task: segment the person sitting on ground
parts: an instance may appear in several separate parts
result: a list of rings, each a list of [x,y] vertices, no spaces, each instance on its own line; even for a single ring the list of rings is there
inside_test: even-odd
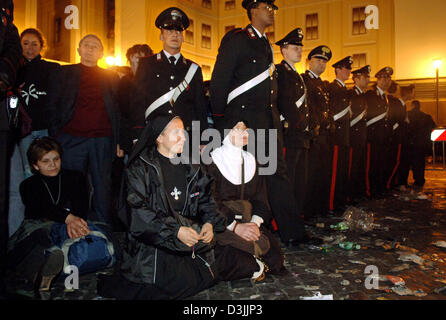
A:
[[[217,243],[232,245],[245,251],[264,261],[272,274],[280,274],[286,272],[283,262],[284,258],[277,240],[264,225],[269,225],[272,215],[267,204],[266,187],[264,178],[259,175],[255,157],[242,148],[248,145],[249,133],[244,122],[239,122],[226,137],[222,146],[211,153],[213,162],[208,168],[208,172],[215,180],[213,193],[220,210],[228,219],[227,231],[217,235]]]
[[[14,270],[17,275],[22,275],[42,291],[49,290],[52,281],[62,270],[64,263],[64,256],[61,250],[53,249],[54,245],[51,235],[51,230],[54,223],[65,224],[69,238],[76,239],[86,236],[90,233],[89,227],[86,221],[87,217],[89,196],[85,177],[80,172],[61,169],[61,158],[63,154],[62,147],[55,139],[48,137],[34,139],[27,152],[28,160],[34,175],[21,183],[20,188],[21,197],[25,206],[25,219],[19,229],[9,241],[9,257],[8,264],[10,270]]]
[[[219,211],[211,193],[213,180],[205,173],[200,165],[191,165],[184,155],[180,158],[176,156],[182,153],[185,142],[184,123],[168,105],[159,108],[148,117],[148,123],[130,156],[126,171],[127,191],[127,201],[130,207],[129,240],[124,256],[120,274],[113,277],[101,277],[98,286],[98,292],[101,296],[129,300],[183,299],[196,294],[220,281],[225,281],[262,276],[265,266],[256,260],[253,255],[233,247],[214,244],[215,233],[226,231],[226,220]],[[182,160],[180,164],[173,164],[178,159]]]

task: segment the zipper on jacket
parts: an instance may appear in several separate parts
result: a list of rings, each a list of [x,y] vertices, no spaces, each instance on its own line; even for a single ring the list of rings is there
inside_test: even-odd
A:
[[[189,199],[189,189],[190,185],[195,179],[198,174],[198,173],[200,170],[200,168],[198,168],[198,169],[190,181],[187,186],[186,193],[186,197],[184,206],[182,211],[182,215],[183,215],[187,205],[187,203]]]
[[[205,260],[199,255],[196,255],[199,259],[203,261],[206,266],[206,268],[207,266],[213,278],[215,279],[215,276],[209,263]]]

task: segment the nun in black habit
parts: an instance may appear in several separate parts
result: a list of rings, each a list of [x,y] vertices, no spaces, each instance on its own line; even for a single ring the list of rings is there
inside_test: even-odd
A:
[[[223,246],[215,244],[215,234],[226,230],[226,219],[219,211],[212,195],[213,179],[207,175],[200,165],[184,164],[184,160],[179,164],[174,164],[176,158],[182,152],[185,141],[183,122],[170,107],[161,107],[152,113],[147,120],[148,124],[130,156],[125,178],[129,211],[128,222],[128,240],[119,274],[111,278],[104,277],[98,282],[99,295],[121,299],[156,299],[184,299],[212,286],[219,281],[263,277],[264,265],[254,258],[251,254],[231,246]]]

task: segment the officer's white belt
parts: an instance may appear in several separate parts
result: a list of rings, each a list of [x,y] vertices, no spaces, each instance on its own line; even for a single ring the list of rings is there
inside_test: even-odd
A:
[[[354,119],[351,122],[350,126],[352,127],[356,125],[357,123],[363,119],[366,113],[366,110],[363,111],[363,112]]]
[[[351,112],[351,106],[349,106],[339,113],[335,115],[334,116],[334,121],[337,121],[342,118],[349,112]]]
[[[304,94],[297,102],[296,100],[296,104],[297,108],[300,108],[304,102],[305,100],[306,94]]]
[[[145,113],[145,118],[147,119],[149,115],[161,106],[168,102],[173,106],[176,101],[181,94],[183,92],[187,89],[195,74],[198,69],[198,64],[192,63],[186,75],[184,80],[175,88],[165,94],[153,102],[147,109]]]
[[[367,122],[367,127],[368,127],[377,122],[382,120],[387,116],[388,112],[386,112],[372,119]]]
[[[272,75],[275,69],[275,65],[273,63],[268,67],[269,68],[257,76],[250,80],[245,83],[232,91],[228,96],[227,104],[228,104],[237,97],[244,93],[263,82],[265,80]]]

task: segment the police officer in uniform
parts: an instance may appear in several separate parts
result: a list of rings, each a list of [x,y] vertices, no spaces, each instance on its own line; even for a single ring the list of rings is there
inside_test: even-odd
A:
[[[377,82],[376,88],[367,92],[366,95],[368,109],[366,117],[367,125],[367,136],[368,140],[367,149],[367,161],[366,168],[367,172],[366,179],[367,196],[374,198],[380,198],[384,196],[385,189],[387,181],[386,176],[387,160],[387,156],[389,149],[389,141],[391,134],[388,117],[389,105],[386,93],[390,86],[392,81],[393,69],[389,67],[385,67],[376,74]]]
[[[310,116],[309,121],[309,128],[311,135],[311,142],[309,154],[309,180],[305,205],[305,217],[308,221],[318,215],[325,215],[329,210],[330,174],[330,132],[334,127],[333,117],[330,112],[329,105],[329,95],[327,83],[322,80],[320,76],[326,69],[327,62],[332,58],[332,51],[326,46],[320,46],[313,49],[308,55],[309,65],[309,69],[302,76],[307,89],[307,93],[309,112]]]
[[[347,200],[348,186],[349,153],[350,141],[350,128],[351,106],[350,96],[346,87],[345,83],[350,77],[353,61],[350,55],[334,64],[332,68],[335,68],[336,78],[329,86],[330,104],[330,108],[335,124],[335,129],[332,138],[332,170],[331,174],[332,176],[330,192],[330,211],[342,210],[346,204]]]
[[[414,98],[414,85],[401,87],[393,80],[390,88],[388,89],[389,97],[388,95],[389,103],[389,125],[392,131],[388,156],[388,165],[386,175],[388,179],[386,187],[389,190],[399,185],[405,185],[405,181],[403,184],[399,184],[399,169],[405,155],[403,148],[403,144],[407,140],[409,121],[407,111],[406,102]]]
[[[273,143],[277,143],[277,155],[269,155],[277,158],[277,169],[275,174],[266,176],[269,201],[278,227],[281,240],[287,244],[294,244],[302,241],[305,237],[303,222],[298,212],[288,177],[287,167],[283,155],[282,131],[280,127],[280,118],[277,106],[277,74],[273,60],[273,53],[272,48],[265,34],[265,29],[274,23],[274,11],[278,9],[273,0],[243,0],[242,5],[247,11],[251,24],[242,29],[234,29],[227,33],[222,40],[211,80],[211,105],[214,117],[215,127],[221,131],[232,128],[240,121],[244,121],[248,128],[253,129],[256,133],[257,146],[266,147],[267,152],[275,146],[269,146],[269,136],[277,130],[277,138]],[[266,141],[262,141],[257,129],[266,130]],[[257,159],[263,153],[257,147]]]
[[[292,31],[282,39],[276,43],[280,48],[284,59],[281,63],[276,65],[278,76],[278,108],[284,123],[284,143],[286,150],[285,157],[288,169],[291,185],[294,189],[294,193],[298,208],[298,212],[302,213],[304,208],[304,203],[308,181],[308,154],[310,146],[309,119],[309,113],[306,94],[306,87],[302,77],[296,70],[295,64],[301,61],[303,44],[302,43],[304,36],[301,28],[297,28]]]
[[[0,0],[0,298],[4,297],[4,274],[6,266],[6,247],[8,239],[8,212],[7,195],[9,176],[10,143],[8,113],[7,106],[7,91],[11,88],[14,83],[19,62],[22,56],[22,50],[17,29],[13,24],[13,2],[10,0]]]
[[[365,94],[367,88],[370,81],[370,75],[371,69],[369,65],[352,72],[353,77],[352,77],[355,84],[353,88],[349,90],[351,102],[352,115],[350,123],[350,148],[349,171],[349,193],[350,203],[355,204],[364,198],[366,194],[365,182],[366,183],[365,175],[367,135],[367,125],[366,121],[367,105]]]
[[[136,118],[140,119],[140,123],[134,127],[133,141],[138,139],[144,126],[147,115],[163,105],[171,105],[182,119],[191,142],[192,138],[192,121],[199,121],[200,127],[200,136],[202,131],[208,128],[207,119],[207,107],[204,93],[203,78],[201,69],[196,63],[183,57],[180,51],[184,40],[183,31],[189,27],[189,20],[186,14],[178,8],[172,7],[163,11],[157,18],[155,22],[156,27],[161,30],[160,39],[163,43],[163,50],[155,55],[141,59],[135,78],[135,89],[132,96],[129,112],[136,112]]]

